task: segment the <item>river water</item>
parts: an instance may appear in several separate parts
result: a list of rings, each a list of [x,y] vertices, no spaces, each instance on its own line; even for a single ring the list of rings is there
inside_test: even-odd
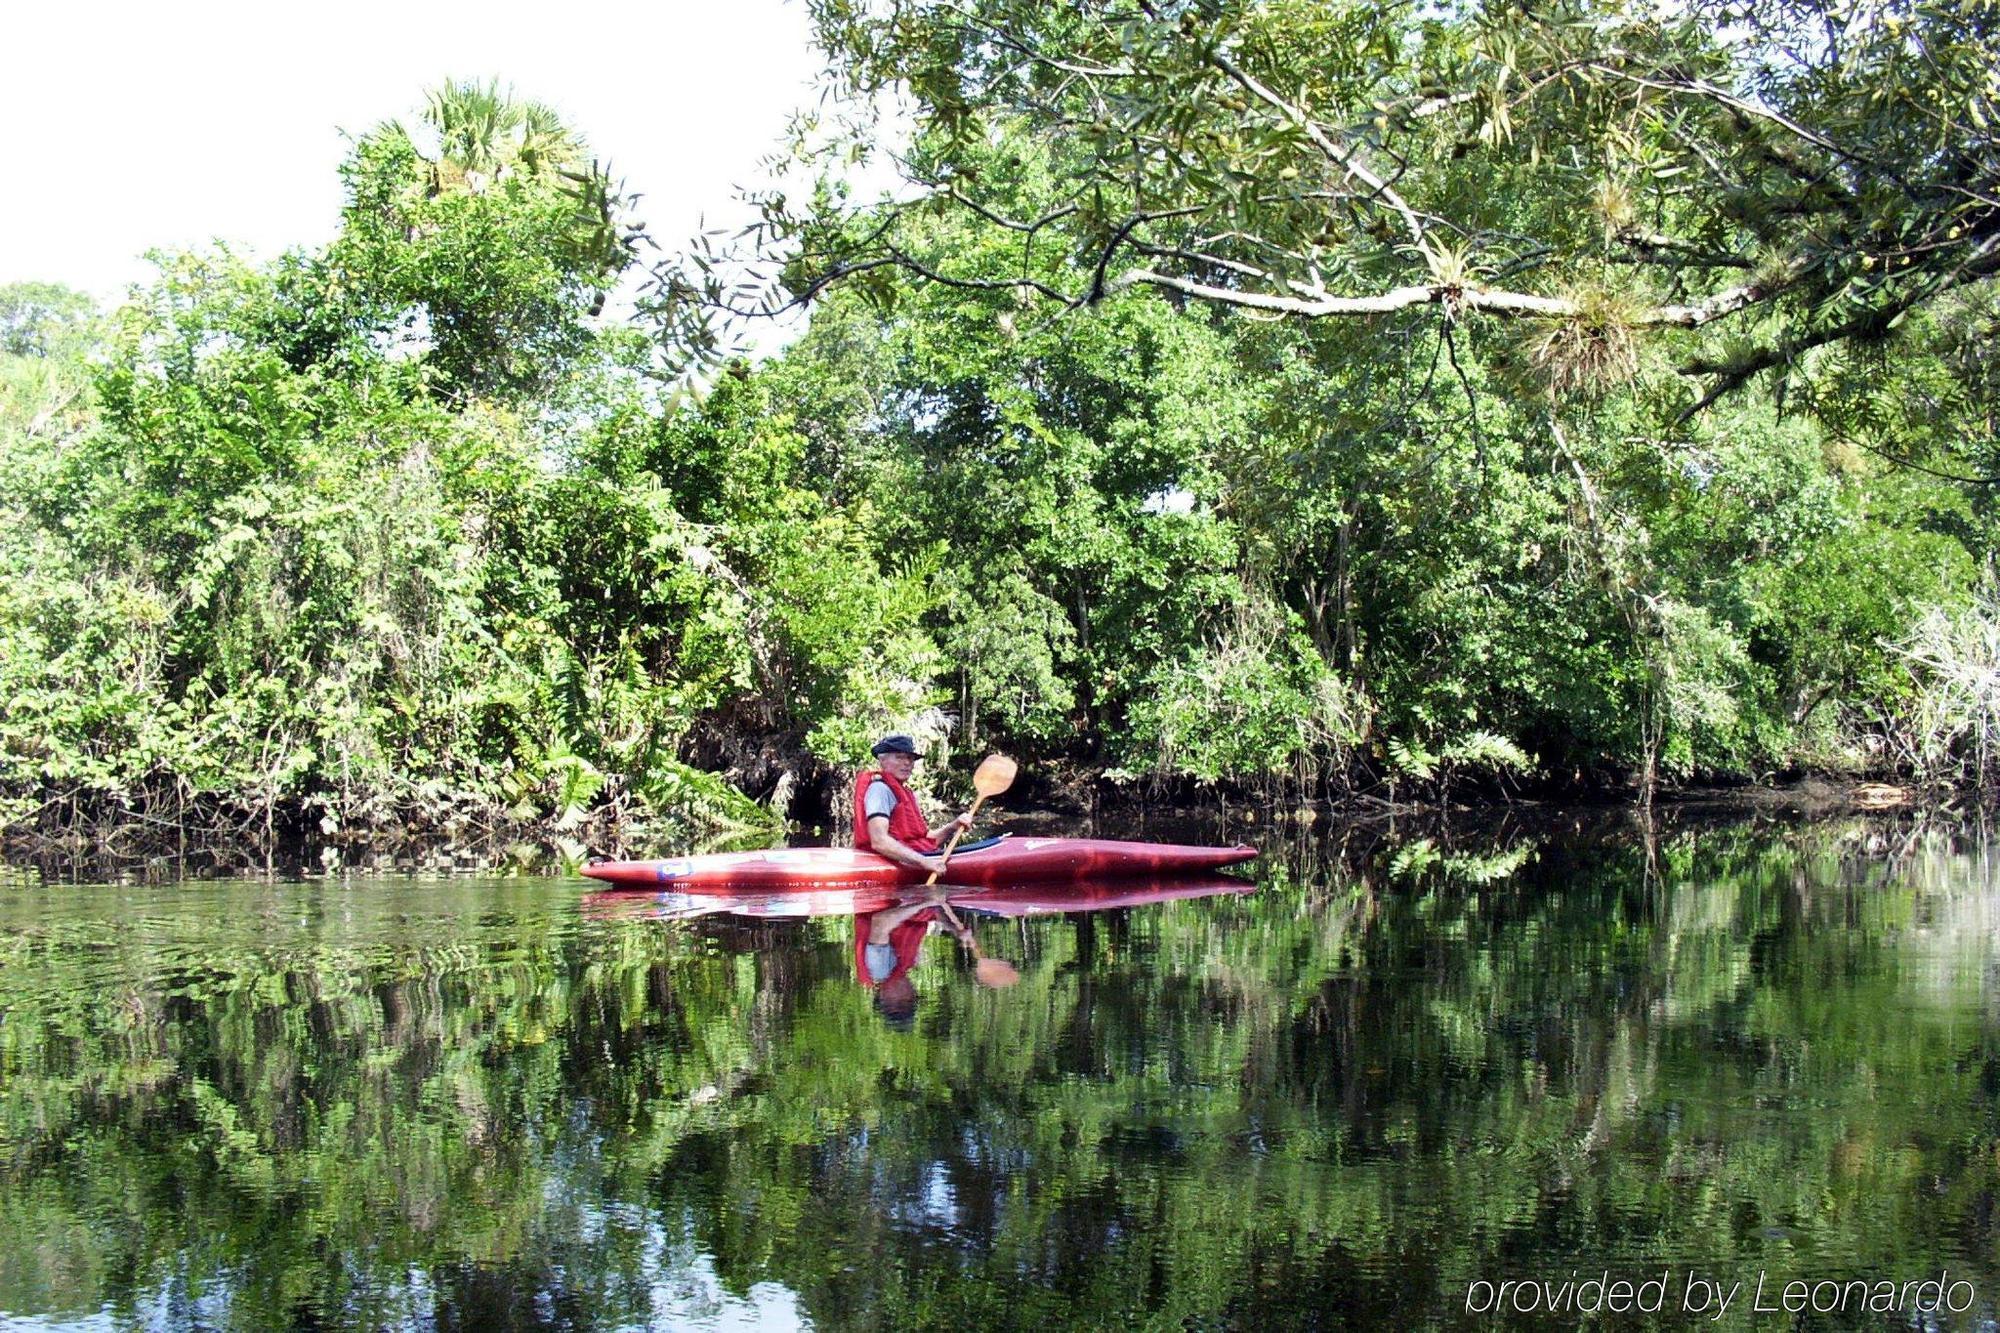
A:
[[[590,897],[574,879],[395,879],[56,886],[0,879],[0,1327],[1336,1328],[1511,1323],[1694,1327],[1729,1299],[1724,1325],[1804,1319],[1815,1326],[1975,1327],[2000,1310],[2000,855],[1975,831],[1839,821],[1387,841],[1361,852],[1314,838],[1271,838],[1254,890],[1049,915],[1029,901],[961,905],[983,953],[1018,968],[1018,985],[990,989],[948,933],[917,942],[895,1003],[861,981],[852,917],[686,916],[685,902]]]

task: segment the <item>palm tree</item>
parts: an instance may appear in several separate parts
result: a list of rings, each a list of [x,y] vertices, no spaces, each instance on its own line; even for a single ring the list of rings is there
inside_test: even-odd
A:
[[[537,177],[545,173],[597,174],[582,138],[562,124],[555,110],[542,102],[516,98],[495,80],[484,83],[452,80],[429,93],[420,120],[436,143],[435,155],[418,151],[431,166],[433,194],[461,188],[477,193],[516,172]],[[405,131],[415,145],[419,140]]]

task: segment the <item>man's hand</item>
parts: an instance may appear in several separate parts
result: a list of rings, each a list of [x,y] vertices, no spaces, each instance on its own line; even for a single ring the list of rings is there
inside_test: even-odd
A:
[[[955,825],[963,829],[969,830],[973,823],[973,816],[969,810],[958,815],[947,827]]]

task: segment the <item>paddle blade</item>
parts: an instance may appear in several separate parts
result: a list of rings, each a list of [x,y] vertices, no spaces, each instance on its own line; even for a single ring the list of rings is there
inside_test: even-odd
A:
[[[993,797],[1007,791],[1015,779],[1017,768],[1016,762],[1003,754],[993,754],[984,759],[975,770],[973,781],[976,792],[983,798]]]
[[[1012,986],[1020,980],[1019,972],[1013,964],[1000,959],[981,958],[975,966],[975,977],[982,984],[990,988],[1001,989]]]

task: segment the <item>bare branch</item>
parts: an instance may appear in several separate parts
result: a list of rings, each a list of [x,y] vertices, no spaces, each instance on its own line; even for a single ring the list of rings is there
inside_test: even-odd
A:
[[[1841,437],[1860,448],[1876,455],[1896,466],[1906,468],[1944,480],[1973,485],[2000,486],[2000,475],[1958,473],[1927,465],[1905,455],[1896,453],[1857,437]]]
[[[1303,132],[1332,163],[1361,181],[1401,216],[1414,241],[1423,241],[1425,233],[1424,224],[1388,181],[1374,172],[1361,160],[1359,146],[1342,148],[1329,139],[1318,123],[1243,70],[1219,50],[1209,57],[1215,65],[1247,91],[1276,110],[1296,128]]]
[[[984,219],[1005,229],[1026,233],[1031,236],[1052,224],[1079,211],[1078,205],[1070,205],[1053,211],[1027,222],[1008,218],[980,204],[965,194],[953,183],[946,188],[949,197]]]
[[[1009,31],[961,7],[953,6],[950,10],[972,31],[982,35],[999,47],[1021,56],[1025,62],[1089,79],[1120,79],[1136,77],[1138,72],[1129,65],[1088,65],[1051,56],[1029,45]]]
[[[1374,296],[1302,298],[1218,287],[1144,269],[1131,269],[1107,285],[1110,291],[1137,285],[1155,286],[1223,304],[1309,318],[1365,316],[1383,314],[1427,304],[1443,304],[1502,316],[1553,319],[1575,319],[1586,313],[1577,302],[1564,298],[1441,283],[1404,286]],[[1630,326],[1696,328],[1768,298],[1783,287],[1752,282],[1732,287],[1693,304],[1655,306],[1626,317]]]
[[[1031,291],[1045,298],[1073,305],[1080,301],[1041,281],[1025,277],[993,280],[956,277],[944,273],[891,245],[888,262],[894,262],[920,277],[943,286],[961,290],[1005,292]]]
[[[1176,209],[1135,213],[1121,224],[1103,246],[1094,268],[1091,284],[1082,301],[1086,303],[1098,301],[1104,295],[1109,266],[1117,251],[1135,229],[1150,222],[1195,214],[1206,210],[1207,205],[1195,205]]]
[[[1747,117],[1774,124],[1800,140],[1893,182],[1911,199],[1919,199],[1922,193],[1897,170],[1848,148],[1771,107],[1736,95],[1707,81],[1652,78],[1593,61],[1587,68],[1613,78],[1658,91],[1695,94],[1727,107]],[[1954,182],[1941,182],[1938,187],[1993,207],[2000,207],[2000,197],[1989,191]]]
[[[1849,150],[1770,107],[1740,97],[1727,90],[1701,80],[1661,79],[1638,74],[1599,62],[1591,62],[1584,67],[1611,78],[1656,91],[1690,93],[1704,97],[1750,116],[1777,125],[1795,137],[1870,170],[1881,170],[1873,161]]]
[[[1194,267],[1210,267],[1234,273],[1260,282],[1271,283],[1283,281],[1270,272],[1242,262],[1206,252],[1174,247],[1164,247],[1133,240],[1130,247],[1137,252],[1154,258],[1175,259]],[[1308,296],[1321,294],[1321,290],[1293,281],[1286,281],[1286,285]]]
[[[1426,99],[1404,110],[1402,114],[1412,119],[1422,119],[1477,99],[1482,95],[1480,90],[1474,89]]]
[[[1723,267],[1749,270],[1755,267],[1755,262],[1746,257],[1703,251],[1689,243],[1663,233],[1627,228],[1616,235],[1618,242],[1650,255],[1661,253],[1668,255],[1675,266]],[[1660,262],[1649,258],[1639,262]]]

